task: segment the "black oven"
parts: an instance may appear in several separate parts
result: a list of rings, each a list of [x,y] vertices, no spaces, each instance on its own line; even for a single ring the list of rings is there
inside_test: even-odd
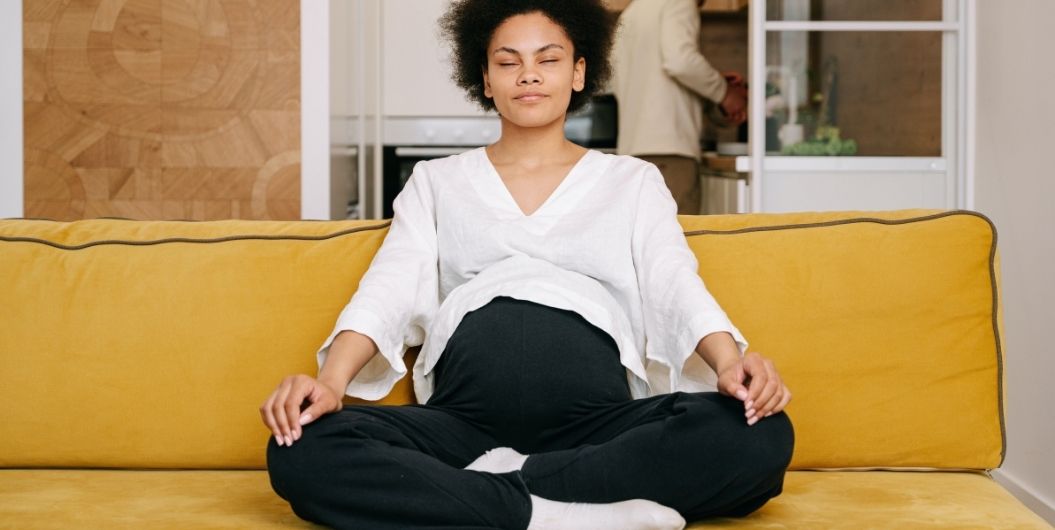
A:
[[[615,150],[618,133],[618,114],[615,96],[609,94],[593,96],[584,108],[569,116],[565,125],[566,136],[572,141],[582,146],[602,150]]]
[[[473,149],[473,146],[390,146],[386,145],[383,149],[383,159],[382,163],[383,173],[382,197],[383,201],[383,218],[389,219],[393,216],[393,201],[403,187],[410,176],[416,163],[420,161],[449,156]]]

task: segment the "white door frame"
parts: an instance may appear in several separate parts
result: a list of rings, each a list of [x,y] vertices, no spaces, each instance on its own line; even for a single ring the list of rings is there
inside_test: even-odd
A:
[[[848,21],[766,21],[766,0],[751,2],[749,12],[749,60],[752,80],[764,80],[766,64],[766,31],[937,31],[943,33],[942,96],[942,154],[938,157],[890,157],[874,158],[856,157],[838,158],[765,156],[765,118],[762,112],[750,113],[750,156],[737,158],[738,171],[750,171],[749,200],[741,206],[741,211],[761,212],[767,171],[861,171],[882,168],[887,171],[914,172],[924,171],[944,173],[946,183],[945,204],[947,208],[974,208],[975,80],[975,0],[943,0],[943,20],[922,22]],[[749,97],[750,106],[757,109],[764,108],[765,82],[751,82]]]
[[[330,219],[330,41],[329,30],[330,0],[300,0],[301,24],[300,28],[301,42],[301,219]]]
[[[24,171],[23,155],[23,65],[22,8],[21,1],[0,1],[0,64],[5,75],[0,76],[0,116],[5,116],[0,122],[0,218],[24,217],[23,175]]]

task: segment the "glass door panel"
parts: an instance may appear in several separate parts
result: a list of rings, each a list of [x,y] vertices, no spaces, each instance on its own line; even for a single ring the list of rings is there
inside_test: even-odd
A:
[[[942,32],[823,32],[781,31],[767,33],[765,121],[766,153],[790,156],[889,156],[942,157]]]
[[[964,168],[966,109],[966,26],[960,18],[974,0],[937,0],[870,2],[823,0],[755,0],[751,5],[750,106],[750,143],[750,155],[737,159],[737,170],[749,172],[749,189],[743,212],[967,207]]]

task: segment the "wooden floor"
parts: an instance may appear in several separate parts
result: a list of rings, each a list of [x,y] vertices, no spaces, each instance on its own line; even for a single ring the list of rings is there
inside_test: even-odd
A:
[[[299,0],[24,0],[25,216],[65,220],[111,216],[141,219],[295,219],[300,217],[300,45]]]

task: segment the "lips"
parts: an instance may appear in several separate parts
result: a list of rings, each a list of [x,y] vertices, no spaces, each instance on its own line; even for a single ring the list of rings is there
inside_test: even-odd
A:
[[[530,102],[537,101],[543,99],[547,96],[545,94],[533,92],[528,92],[515,97],[516,100],[524,102]]]

